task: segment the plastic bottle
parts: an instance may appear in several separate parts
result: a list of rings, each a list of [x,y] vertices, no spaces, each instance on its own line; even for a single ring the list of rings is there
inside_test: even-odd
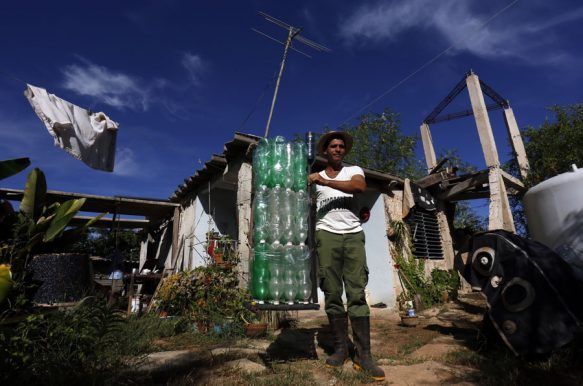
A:
[[[267,241],[269,233],[269,223],[268,202],[268,198],[269,190],[260,188],[256,192],[254,200],[253,211],[254,218],[253,239],[256,244]]]
[[[294,158],[293,147],[292,143],[287,142],[285,145],[282,164],[283,182],[282,187],[286,189],[292,189],[294,185]]]
[[[254,256],[252,265],[251,290],[253,298],[257,300],[259,304],[263,304],[268,299],[269,291],[268,293],[269,277],[269,265],[267,253],[269,249],[267,243],[263,242],[255,246],[253,254]]]
[[[286,145],[285,138],[281,136],[277,136],[273,141],[271,146],[272,150],[272,167],[270,171],[272,173],[272,177],[271,181],[274,187],[280,187],[284,186],[285,174],[283,173],[285,160],[285,151]]]
[[[283,276],[282,247],[279,242],[275,242],[270,246],[268,254],[269,268],[269,281],[268,285],[269,295],[269,299],[271,303],[278,305],[283,294]]]
[[[307,158],[307,147],[304,141],[297,141],[293,143],[293,160],[292,164],[293,174],[293,191],[307,190],[307,173],[308,175],[307,166],[308,161]]]
[[[291,242],[289,242],[284,246],[283,253],[283,287],[284,297],[287,304],[293,304],[296,297],[297,291],[296,267],[295,254],[295,249]]]
[[[296,277],[296,296],[299,301],[304,304],[308,304],[309,302],[312,290],[311,271],[311,261],[308,247],[303,243],[294,247],[294,253],[296,261],[297,270]]]
[[[269,185],[270,173],[270,164],[271,152],[270,145],[268,140],[264,138],[260,139],[256,148],[253,154],[253,163],[254,185],[256,190],[267,187]]]
[[[278,187],[268,190],[267,197],[267,225],[267,240],[270,244],[280,240],[282,232],[280,213],[280,203],[281,189]]]
[[[289,242],[293,242],[294,238],[294,232],[293,234],[294,226],[295,212],[294,208],[295,200],[295,193],[290,189],[282,189],[279,193],[279,215],[281,232],[280,239],[281,244],[284,245]]]
[[[305,242],[307,237],[308,225],[308,196],[306,190],[300,190],[294,194],[294,203],[293,207],[294,213],[292,227],[293,225],[293,238],[295,244],[300,244]]]

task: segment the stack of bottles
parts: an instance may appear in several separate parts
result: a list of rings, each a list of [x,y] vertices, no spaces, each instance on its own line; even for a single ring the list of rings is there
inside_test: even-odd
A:
[[[253,238],[254,243],[251,284],[251,292],[255,300],[261,304],[268,302],[275,304],[282,302],[289,304],[299,303],[308,304],[311,294],[311,263],[309,250],[306,244],[308,227],[307,154],[306,144],[302,141],[286,142],[284,137],[278,136],[273,139],[261,139],[254,153],[253,160],[253,172],[255,196],[253,204],[254,216]]]

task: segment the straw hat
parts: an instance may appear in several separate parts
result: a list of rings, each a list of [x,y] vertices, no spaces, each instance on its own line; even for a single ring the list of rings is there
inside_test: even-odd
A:
[[[353,137],[349,133],[342,131],[331,131],[322,135],[319,139],[316,146],[318,154],[324,154],[325,148],[328,144],[331,139],[338,138],[343,140],[345,145],[346,153],[347,154],[349,153],[353,145]]]

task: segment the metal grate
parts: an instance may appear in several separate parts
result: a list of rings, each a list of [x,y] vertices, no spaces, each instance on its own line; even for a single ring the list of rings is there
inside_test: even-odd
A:
[[[429,211],[415,206],[410,212],[405,221],[409,226],[412,243],[414,248],[413,253],[416,258],[433,259],[443,259],[443,250],[438,222],[437,220],[436,211]]]

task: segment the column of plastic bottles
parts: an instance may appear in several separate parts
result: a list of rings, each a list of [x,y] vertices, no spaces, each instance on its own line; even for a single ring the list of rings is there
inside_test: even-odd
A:
[[[286,142],[285,138],[279,136],[272,139],[261,139],[253,155],[253,172],[255,196],[253,205],[254,215],[254,225],[253,234],[254,246],[252,267],[251,290],[253,297],[261,304],[267,302],[275,304],[282,302],[289,304],[296,302],[308,304],[311,294],[311,270],[309,250],[305,243],[307,237],[308,223],[307,166],[307,148],[303,141]]]

